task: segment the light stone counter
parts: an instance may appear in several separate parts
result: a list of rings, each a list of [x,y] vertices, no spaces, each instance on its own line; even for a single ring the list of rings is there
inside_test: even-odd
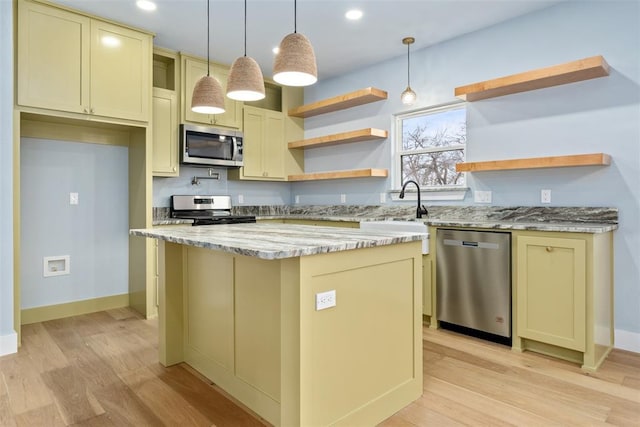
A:
[[[379,221],[384,220],[421,221],[430,226],[439,227],[459,227],[513,230],[548,231],[597,234],[613,231],[618,228],[618,212],[616,208],[604,207],[539,207],[457,206],[428,206],[429,213],[425,218],[419,219],[415,218],[415,205],[403,205],[358,206],[348,205],[289,206],[285,205],[263,206],[241,206],[232,208],[235,215],[255,215],[258,220],[278,219],[345,222]],[[154,208],[154,225],[177,224],[179,220],[168,218],[168,208]]]
[[[512,230],[546,231],[596,234],[613,231],[618,228],[617,224],[568,223],[553,223],[531,222],[532,223],[509,221],[493,221],[471,220],[426,220],[427,224],[434,227],[460,227],[489,229]]]
[[[303,225],[268,223],[212,225],[195,227],[188,225],[180,227],[145,229],[132,229],[129,234],[164,240],[175,243],[265,259],[280,259],[365,248],[422,240],[427,235],[410,232],[388,232],[330,227],[320,227]]]

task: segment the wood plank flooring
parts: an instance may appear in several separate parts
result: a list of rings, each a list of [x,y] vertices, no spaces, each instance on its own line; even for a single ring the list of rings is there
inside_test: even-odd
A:
[[[22,326],[23,343],[18,353],[0,358],[0,426],[261,426],[268,425],[185,364],[164,369],[157,361],[157,321],[144,319],[129,309],[119,309]],[[424,396],[381,423],[381,427],[446,426],[594,426],[601,425],[640,426],[640,354],[614,350],[597,374],[585,375],[576,365],[528,352],[516,354],[506,347],[445,331],[423,330],[424,376]]]

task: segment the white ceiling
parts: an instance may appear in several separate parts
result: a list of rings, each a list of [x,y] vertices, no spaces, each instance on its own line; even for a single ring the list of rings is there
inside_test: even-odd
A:
[[[317,60],[319,79],[325,79],[398,56],[406,55],[406,46],[401,43],[402,37],[411,36],[416,38],[412,51],[528,13],[556,4],[565,0],[298,0],[297,5],[297,30],[308,37],[314,47]],[[206,0],[156,0],[157,8],[156,12],[145,12],[137,8],[134,0],[53,0],[60,4],[154,32],[154,45],[206,57]],[[266,78],[272,76],[273,54],[271,50],[287,34],[294,31],[294,0],[247,0],[247,54],[258,61]],[[228,64],[243,53],[244,2],[240,0],[211,0],[211,60]],[[351,8],[360,8],[364,14],[362,19],[356,22],[345,20],[344,13]]]

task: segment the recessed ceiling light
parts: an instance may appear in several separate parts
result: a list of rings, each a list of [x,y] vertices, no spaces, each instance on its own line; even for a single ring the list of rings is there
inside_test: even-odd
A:
[[[279,46],[277,46],[272,49],[273,54],[278,54],[280,49]]]
[[[346,12],[345,17],[350,20],[358,20],[362,18],[363,14],[363,12],[361,10],[353,9]]]
[[[146,11],[152,11],[156,10],[157,7],[155,3],[149,0],[137,0],[136,4],[138,8],[139,8]]]

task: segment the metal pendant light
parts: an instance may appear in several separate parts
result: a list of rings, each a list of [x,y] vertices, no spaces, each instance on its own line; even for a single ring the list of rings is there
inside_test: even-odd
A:
[[[415,92],[411,89],[410,84],[410,45],[414,43],[415,39],[412,37],[405,37],[402,41],[403,44],[407,45],[407,76],[408,84],[406,89],[402,92],[401,97],[402,103],[406,105],[412,105],[416,100],[417,96]]]
[[[209,44],[209,35],[210,19],[209,6],[210,0],[207,0],[207,75],[202,77],[196,84],[193,90],[191,108],[193,112],[205,114],[220,114],[225,112],[223,91],[219,81],[210,75]]]
[[[265,98],[265,89],[263,75],[259,66],[254,59],[246,55],[247,33],[247,0],[244,0],[244,56],[236,59],[232,65],[230,71],[227,84],[227,97],[235,100],[244,101],[256,101]]]
[[[284,37],[280,44],[278,53],[275,58],[273,70],[274,74],[273,79],[280,84],[288,86],[307,86],[313,84],[317,81],[317,69],[315,56],[313,48],[309,40],[303,35],[297,32],[297,5],[296,0],[294,0],[294,32]]]

